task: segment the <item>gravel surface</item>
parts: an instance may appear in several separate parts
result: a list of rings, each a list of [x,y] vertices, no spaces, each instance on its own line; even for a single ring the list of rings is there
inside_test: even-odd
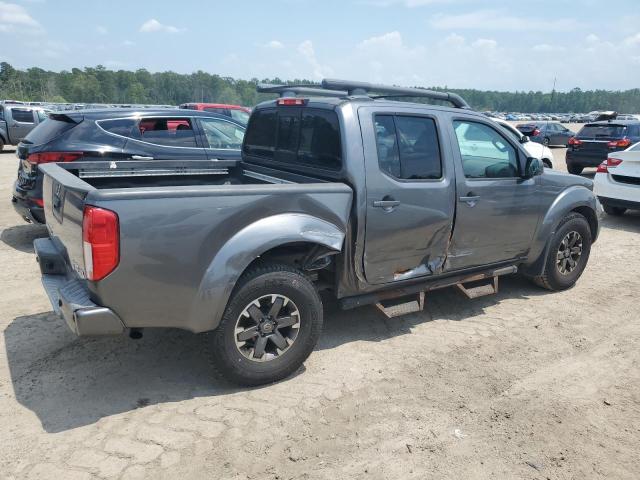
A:
[[[640,321],[638,317],[640,213],[636,212],[620,218],[607,217],[585,274],[573,290],[548,294],[515,275],[501,280],[499,294],[470,301],[452,288],[428,294],[426,311],[388,321],[372,307],[341,313],[330,303],[326,304],[324,336],[300,373],[276,385],[240,390],[212,378],[206,354],[207,337],[174,330],[148,332],[137,342],[126,337],[77,339],[52,312],[40,282],[31,241],[47,233],[44,228],[23,223],[8,202],[17,167],[13,152],[0,153],[0,331],[0,479],[202,479],[426,479],[637,479],[640,469]],[[556,164],[561,167],[564,150],[555,148]]]

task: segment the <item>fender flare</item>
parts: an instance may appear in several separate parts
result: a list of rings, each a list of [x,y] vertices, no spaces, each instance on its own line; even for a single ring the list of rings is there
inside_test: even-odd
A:
[[[598,218],[598,202],[596,197],[591,190],[583,186],[572,186],[560,193],[549,208],[541,221],[539,222],[529,254],[524,266],[524,273],[531,275],[537,275],[542,274],[550,240],[555,233],[557,227],[562,219],[571,212],[581,208],[588,208],[592,210],[596,218]],[[597,225],[596,232],[593,238],[594,243],[597,237]]]
[[[266,217],[248,225],[231,237],[218,251],[206,270],[194,301],[188,321],[187,329],[198,332],[215,329],[220,321],[236,283],[249,265],[258,257],[271,249],[288,243],[301,242],[315,243],[337,252],[341,251],[345,236],[345,230],[329,222],[306,214],[290,213]]]

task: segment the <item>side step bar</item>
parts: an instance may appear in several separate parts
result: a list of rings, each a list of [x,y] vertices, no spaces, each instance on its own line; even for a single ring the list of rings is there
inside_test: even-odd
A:
[[[432,290],[455,286],[470,299],[497,293],[499,284],[498,277],[504,275],[516,273],[518,268],[514,265],[487,271],[481,273],[453,276],[404,286],[396,289],[344,298],[340,300],[341,309],[349,309],[369,304],[375,304],[377,308],[389,318],[393,318],[398,316],[423,310],[425,302],[425,293]]]
[[[424,307],[425,292],[419,292],[416,299],[400,303],[388,302],[380,302],[376,303],[376,307],[388,318],[392,318],[411,313],[422,311]]]

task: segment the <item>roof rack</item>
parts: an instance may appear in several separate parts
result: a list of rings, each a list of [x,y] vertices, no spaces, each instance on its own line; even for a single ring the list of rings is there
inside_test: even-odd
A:
[[[429,98],[435,100],[440,100],[449,102],[458,108],[470,109],[470,107],[462,97],[454,93],[446,92],[441,92],[419,88],[408,88],[375,84],[364,82],[359,82],[331,79],[324,79],[321,84],[322,88],[326,90],[346,90],[349,96],[371,96],[372,93],[378,93],[377,97],[381,98],[395,96],[414,97]]]
[[[279,94],[281,98],[288,97],[294,97],[298,95],[327,96],[336,97],[344,97],[348,95],[348,91],[342,91],[334,89],[325,89],[318,85],[311,84],[307,85],[282,85],[262,84],[258,84],[256,90],[261,93],[274,93]]]
[[[257,91],[261,93],[276,93],[283,97],[294,97],[298,95],[328,96],[333,97],[362,96],[370,98],[406,97],[428,98],[435,100],[440,100],[449,102],[457,108],[470,109],[470,107],[462,97],[454,93],[436,91],[419,88],[408,88],[350,81],[331,79],[323,79],[321,84],[289,85],[257,84]]]

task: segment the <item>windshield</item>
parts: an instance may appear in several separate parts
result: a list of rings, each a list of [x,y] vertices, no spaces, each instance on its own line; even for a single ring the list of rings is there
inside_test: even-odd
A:
[[[627,127],[623,125],[607,124],[592,124],[590,125],[585,125],[578,134],[579,137],[598,138],[620,138],[625,136],[627,132]]]

